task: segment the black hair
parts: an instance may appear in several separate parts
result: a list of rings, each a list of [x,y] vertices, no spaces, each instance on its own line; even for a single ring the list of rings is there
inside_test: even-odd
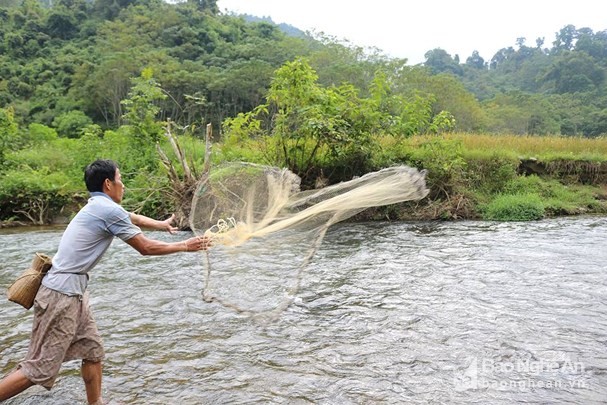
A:
[[[100,159],[91,163],[85,168],[84,175],[84,181],[89,192],[103,192],[103,184],[106,179],[114,182],[116,171],[119,167],[114,161],[105,159]]]

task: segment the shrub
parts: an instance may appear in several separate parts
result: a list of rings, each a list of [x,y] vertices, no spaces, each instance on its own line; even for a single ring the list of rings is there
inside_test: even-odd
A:
[[[471,188],[491,194],[503,192],[506,187],[517,177],[517,168],[520,161],[516,158],[495,152],[491,153],[476,153],[467,153],[466,160],[467,164],[465,176],[469,183]]]
[[[5,165],[7,169],[14,169],[24,167],[30,168],[34,170],[45,168],[52,172],[57,170],[66,171],[73,165],[73,158],[70,156],[72,145],[71,139],[62,138],[46,143],[37,145],[33,147],[17,150],[7,153]]]
[[[532,193],[538,195],[541,199],[547,214],[552,215],[567,215],[583,213],[589,210],[597,210],[602,211],[601,204],[596,200],[596,195],[600,193],[600,189],[593,187],[586,187],[579,185],[565,185],[554,179],[544,179],[535,175],[530,176],[520,176],[509,182],[505,188],[505,192],[512,194],[517,194]]]
[[[125,185],[126,189],[122,205],[129,211],[142,213],[147,216],[155,218],[164,218],[174,211],[168,193],[167,177],[155,175],[147,172],[141,172],[135,174]]]
[[[73,198],[77,188],[72,182],[69,176],[61,172],[52,172],[47,168],[36,170],[25,168],[7,171],[0,179],[0,219],[26,219],[37,225],[43,225],[49,223],[54,213],[58,213],[65,206],[73,202]]]
[[[56,128],[58,134],[63,137],[70,138],[78,138],[83,134],[83,129],[93,123],[91,119],[84,113],[78,110],[75,110],[61,114],[54,119],[53,124]]]
[[[543,218],[545,214],[544,206],[539,195],[530,193],[525,194],[499,195],[484,208],[483,218],[487,220],[508,221],[525,221],[538,220]]]
[[[467,163],[462,156],[463,149],[460,141],[448,139],[443,136],[434,136],[426,139],[415,149],[411,152],[412,165],[416,167],[428,170],[427,180],[428,184],[431,188],[431,197],[437,197],[447,199],[456,192],[457,187],[461,184]]]
[[[57,132],[53,129],[44,125],[36,123],[31,123],[28,127],[27,135],[26,135],[30,143],[34,145],[46,143],[50,142],[57,139]]]

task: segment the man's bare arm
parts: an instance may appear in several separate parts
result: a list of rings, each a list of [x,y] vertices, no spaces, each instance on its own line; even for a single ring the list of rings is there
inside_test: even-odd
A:
[[[153,219],[143,215],[132,213],[130,213],[131,222],[135,225],[141,227],[153,229],[158,230],[165,230],[172,234],[178,231],[178,229],[172,225],[175,215],[171,215],[171,217],[167,219],[162,221]]]
[[[141,254],[144,255],[163,255],[180,252],[193,252],[207,249],[210,245],[210,241],[206,238],[202,237],[194,237],[183,241],[175,242],[167,242],[151,239],[140,233],[126,241],[126,242]]]

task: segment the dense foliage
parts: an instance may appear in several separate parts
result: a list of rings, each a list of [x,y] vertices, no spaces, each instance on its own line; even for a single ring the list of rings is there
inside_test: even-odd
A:
[[[458,78],[481,102],[487,116],[486,131],[493,133],[580,135],[588,137],[600,136],[607,133],[607,30],[595,32],[588,28],[577,28],[568,24],[557,33],[551,47],[545,47],[545,38],[535,39],[535,46],[527,46],[525,37],[517,39],[516,46],[499,49],[490,61],[485,61],[476,51],[462,63],[457,54],[453,57],[440,48],[427,52],[425,65],[435,73],[448,73]]]
[[[607,133],[607,84],[607,33],[565,26],[548,49],[538,39],[536,47],[527,47],[522,37],[515,48],[503,48],[487,63],[476,52],[462,63],[441,49],[429,50],[425,64],[418,66],[326,37],[305,35],[292,27],[279,27],[268,21],[219,13],[215,0],[192,0],[172,4],[157,0],[59,0],[54,2],[33,0],[3,0],[0,6],[0,220],[26,220],[41,224],[69,213],[86,198],[81,186],[82,168],[96,157],[117,159],[129,187],[125,205],[158,217],[173,210],[166,198],[167,176],[159,164],[156,146],[164,147],[169,127],[191,148],[200,148],[205,123],[213,123],[215,147],[213,159],[240,159],[285,166],[302,175],[306,187],[336,182],[391,164],[405,163],[428,169],[434,198],[450,203],[463,196],[462,188],[478,175],[497,175],[498,183],[470,197],[484,207],[515,175],[516,165],[509,155],[487,156],[479,160],[466,155],[461,143],[443,139],[443,134],[454,131],[476,134],[551,135],[596,137]],[[428,136],[420,145],[408,143],[415,135]],[[458,216],[443,208],[437,216]],[[192,152],[199,164],[201,153]]]
[[[534,47],[526,46],[524,37],[518,39],[516,46],[499,49],[490,61],[485,61],[475,52],[463,62],[441,49],[428,50],[424,66],[407,66],[405,60],[395,60],[323,37],[311,38],[294,29],[295,36],[288,36],[277,26],[268,21],[249,22],[242,17],[220,14],[215,1],[189,1],[171,4],[156,0],[89,1],[81,0],[61,0],[47,4],[38,0],[4,1],[0,11],[0,107],[12,106],[19,123],[35,122],[56,128],[61,136],[76,137],[79,129],[92,123],[106,129],[115,129],[123,123],[124,107],[122,103],[130,91],[131,79],[149,68],[167,96],[157,102],[160,121],[170,119],[185,126],[200,121],[213,122],[217,129],[224,119],[251,110],[262,102],[275,70],[299,56],[307,57],[323,85],[351,84],[356,92],[366,92],[378,68],[385,71],[393,91],[404,97],[424,97],[435,115],[446,110],[455,116],[457,130],[489,133],[550,134],[596,136],[607,132],[607,85],[604,77],[607,67],[607,31],[598,32],[569,25],[560,30],[551,47],[544,47],[544,39],[538,39]]]

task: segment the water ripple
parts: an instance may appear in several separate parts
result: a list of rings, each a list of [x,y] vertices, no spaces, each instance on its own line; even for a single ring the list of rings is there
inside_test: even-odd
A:
[[[104,396],[114,404],[224,404],[276,403],[280,404],[457,403],[604,403],[607,395],[607,280],[605,276],[607,219],[594,217],[522,223],[494,223],[490,222],[338,224],[328,232],[320,251],[304,276],[302,288],[290,309],[276,322],[264,325],[200,299],[203,280],[200,257],[189,254],[155,258],[141,257],[122,242],[116,241],[93,273],[90,287],[95,316],[105,341],[107,356],[104,366]],[[0,284],[5,286],[27,266],[35,250],[53,254],[62,231],[58,228],[0,232],[1,247]],[[7,373],[26,353],[32,313],[4,300],[0,304],[0,371]],[[34,387],[6,404],[73,404],[86,402],[76,361],[64,364],[57,386],[50,392]],[[292,255],[278,256],[276,266],[292,267]],[[234,276],[226,288],[245,289]],[[167,234],[151,233],[151,237],[175,240]]]

